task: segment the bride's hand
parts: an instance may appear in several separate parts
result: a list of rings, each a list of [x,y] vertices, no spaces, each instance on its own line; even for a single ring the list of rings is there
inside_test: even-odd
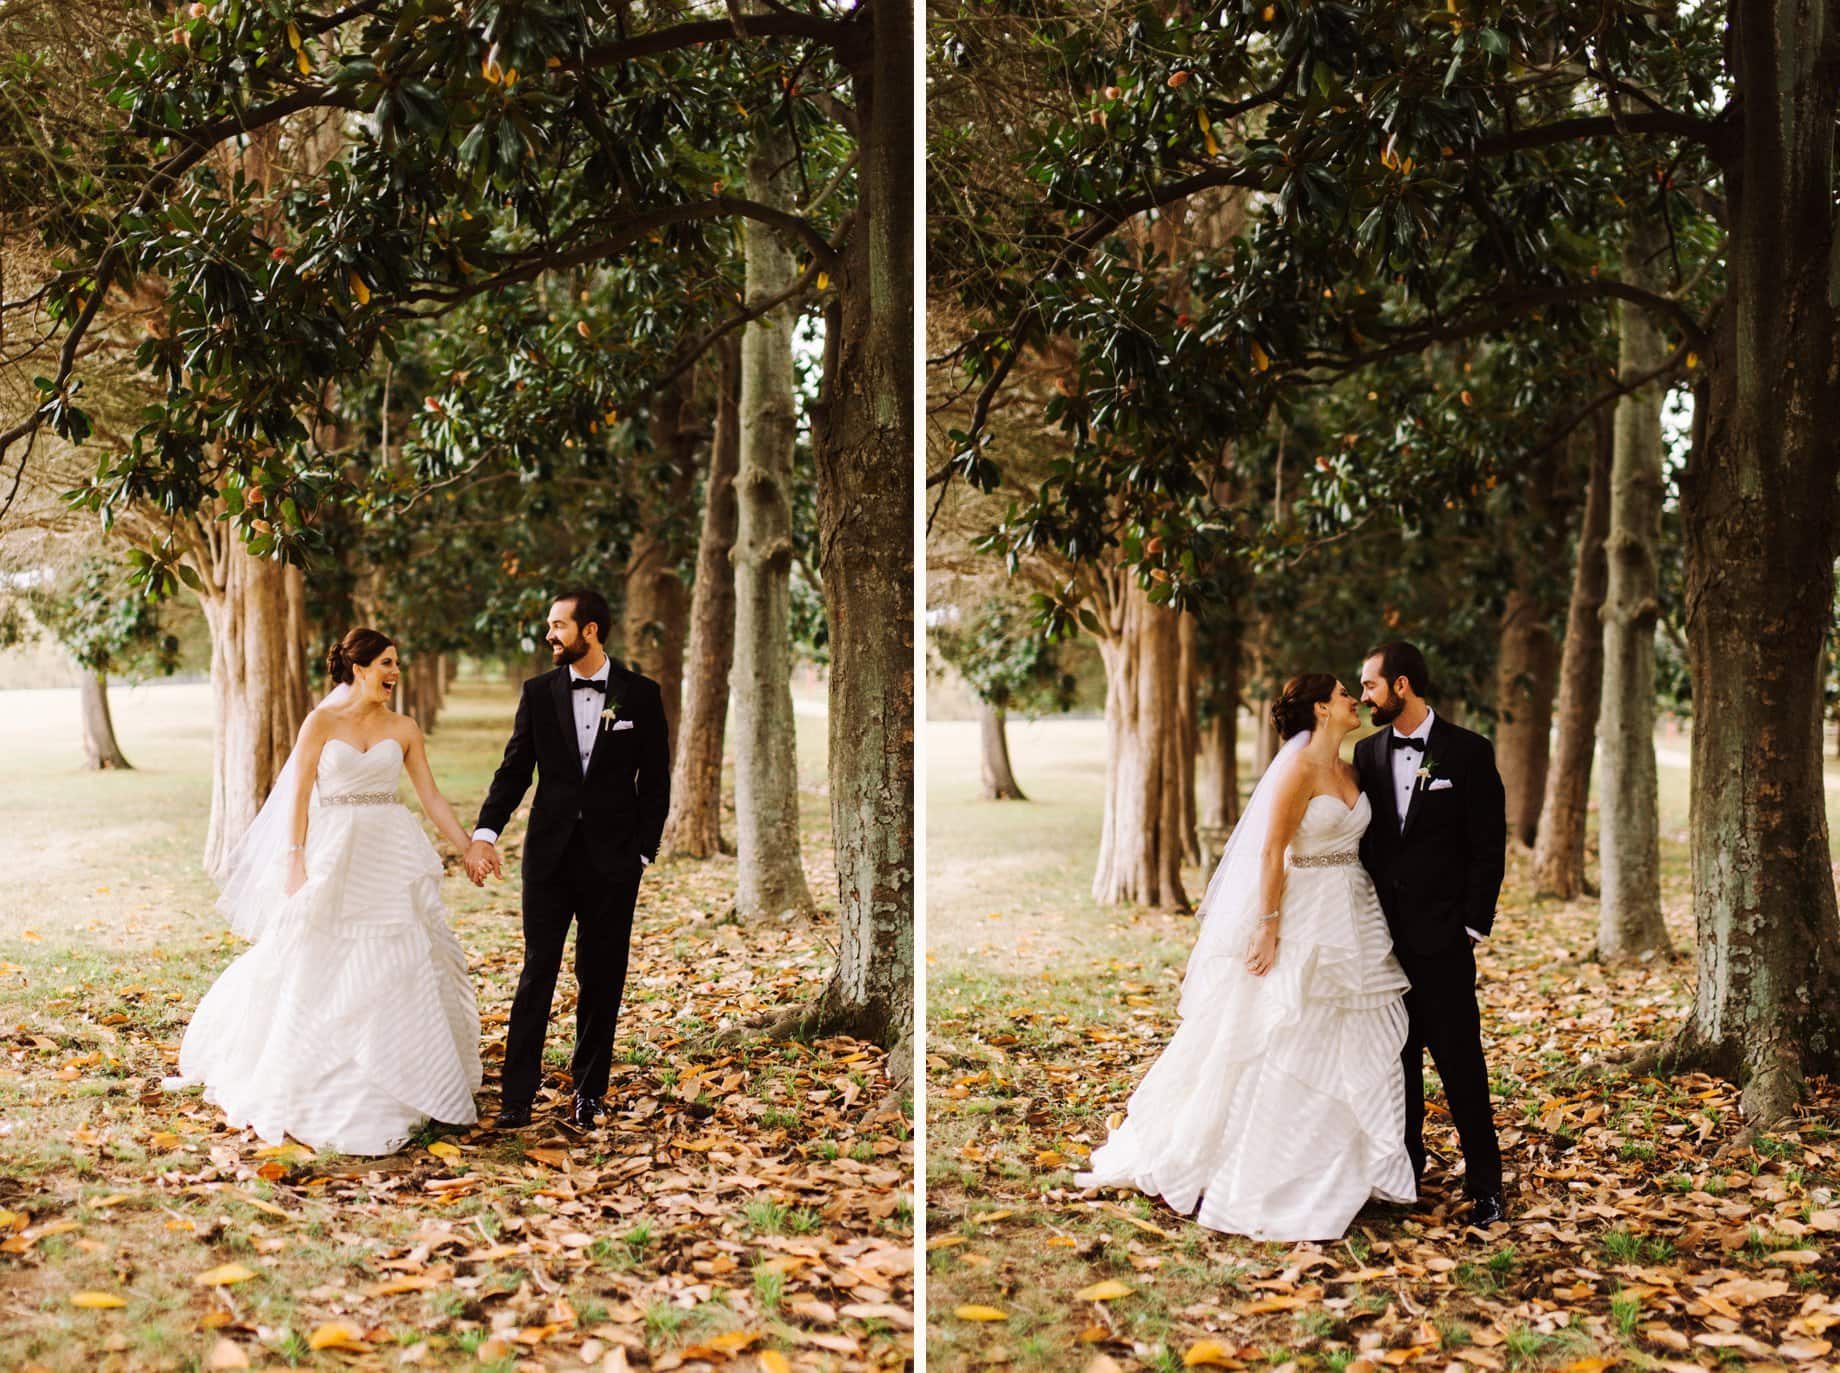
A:
[[[1278,940],[1278,921],[1266,920],[1259,923],[1248,945],[1246,959],[1247,969],[1256,976],[1263,976],[1271,969],[1275,962]]]
[[[307,878],[304,856],[297,853],[292,856],[289,866],[289,873],[285,887],[286,896],[291,898],[305,883]]]

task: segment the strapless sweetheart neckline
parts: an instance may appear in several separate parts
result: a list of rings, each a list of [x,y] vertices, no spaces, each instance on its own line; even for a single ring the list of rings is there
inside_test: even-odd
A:
[[[397,743],[400,749],[400,743],[392,736],[386,736],[367,748],[360,748],[346,740],[334,737],[328,740],[327,744],[336,743],[343,744],[357,754],[363,756],[387,743]]]

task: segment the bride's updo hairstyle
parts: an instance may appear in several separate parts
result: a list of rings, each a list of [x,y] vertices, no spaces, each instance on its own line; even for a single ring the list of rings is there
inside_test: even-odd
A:
[[[1339,681],[1333,674],[1313,673],[1296,676],[1286,683],[1272,708],[1272,717],[1281,740],[1286,740],[1315,726],[1314,705],[1331,701]]]
[[[387,649],[395,646],[395,641],[378,631],[367,627],[359,627],[351,630],[328,651],[326,661],[329,677],[334,684],[347,685],[354,681],[353,666],[369,666]]]

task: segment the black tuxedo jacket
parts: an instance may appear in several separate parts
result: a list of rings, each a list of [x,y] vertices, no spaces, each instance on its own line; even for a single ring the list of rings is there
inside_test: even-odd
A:
[[[1430,955],[1466,944],[1465,927],[1489,934],[1504,874],[1506,837],[1505,794],[1488,740],[1435,715],[1419,766],[1430,766],[1430,778],[1416,779],[1402,832],[1399,821],[1390,753],[1391,728],[1384,729],[1357,744],[1354,756],[1361,787],[1369,798],[1373,815],[1360,846],[1361,859],[1375,883],[1395,944],[1410,953]],[[1442,781],[1450,784],[1432,789],[1430,784]]]
[[[585,774],[580,766],[569,669],[566,665],[524,683],[512,733],[475,825],[501,833],[529,787],[534,769],[538,779],[524,847],[525,878],[546,876],[559,864],[574,826],[583,824],[597,868],[606,875],[655,857],[669,806],[669,746],[658,683],[611,662],[605,706],[617,705],[617,719],[633,721],[632,729],[599,729]]]

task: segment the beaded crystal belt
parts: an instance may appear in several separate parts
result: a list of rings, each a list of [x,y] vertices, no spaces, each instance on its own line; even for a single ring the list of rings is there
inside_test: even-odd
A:
[[[1290,861],[1291,866],[1301,868],[1340,866],[1357,864],[1360,860],[1358,851],[1313,855],[1293,856]]]
[[[333,805],[385,805],[398,803],[398,795],[394,792],[370,792],[366,793],[352,793],[330,796],[321,798],[322,804]]]

